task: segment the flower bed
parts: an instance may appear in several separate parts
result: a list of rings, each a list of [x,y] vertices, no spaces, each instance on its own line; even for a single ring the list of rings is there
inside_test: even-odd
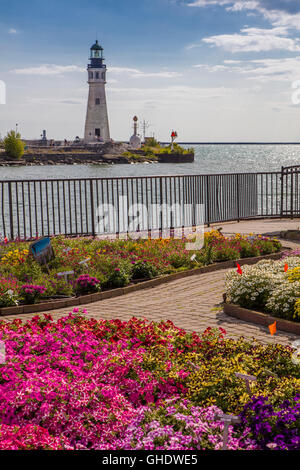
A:
[[[204,247],[197,251],[188,251],[185,247],[187,239],[123,240],[96,240],[89,238],[78,238],[74,239],[59,237],[51,239],[55,254],[55,259],[49,262],[47,267],[39,265],[29,252],[29,242],[0,243],[0,308],[14,306],[20,304],[34,304],[43,300],[61,297],[71,297],[75,295],[86,295],[117,288],[122,288],[141,279],[152,279],[158,276],[182,272],[219,262],[280,252],[281,245],[279,241],[261,237],[242,237],[238,235],[227,239],[217,231],[213,231],[206,234]],[[74,272],[66,279],[60,274],[65,272]]]
[[[295,322],[300,322],[300,256],[295,255],[295,253],[286,254],[280,261],[264,260],[259,262],[253,266],[244,266],[242,275],[233,270],[227,274],[226,285],[226,296],[228,302],[239,305],[248,309],[257,310],[271,314],[276,317]]]
[[[242,423],[230,426],[228,445],[229,449],[266,449],[270,444],[277,449],[298,449],[300,444],[300,369],[291,361],[292,349],[278,345],[265,346],[253,341],[226,339],[225,331],[209,329],[201,336],[176,328],[172,322],[151,323],[133,318],[128,322],[87,319],[75,309],[73,313],[55,322],[48,316],[34,318],[23,325],[20,320],[0,323],[0,338],[6,344],[6,361],[0,368],[0,449],[194,449],[205,450],[222,448],[224,426],[220,416],[223,412],[238,414]],[[257,382],[253,383],[250,397],[243,381],[235,376],[235,371],[257,376]]]

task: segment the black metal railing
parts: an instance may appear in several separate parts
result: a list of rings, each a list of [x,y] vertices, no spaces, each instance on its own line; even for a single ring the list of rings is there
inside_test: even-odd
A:
[[[300,188],[299,184],[300,166],[291,166],[289,167],[282,167],[281,174],[281,211],[281,216],[284,217],[290,216],[291,217],[299,217],[300,213]]]
[[[268,173],[239,173],[233,174],[154,176],[115,178],[29,180],[16,181],[12,180],[0,181],[0,237],[15,238],[32,238],[40,236],[61,234],[72,235],[89,235],[127,232],[134,216],[137,220],[134,226],[137,231],[150,230],[162,230],[210,223],[261,217],[278,217],[283,214],[282,201],[289,198],[292,184],[283,185],[282,180],[282,171]]]

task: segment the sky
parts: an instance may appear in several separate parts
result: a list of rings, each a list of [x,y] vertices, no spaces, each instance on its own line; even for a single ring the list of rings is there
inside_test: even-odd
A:
[[[111,135],[114,140],[128,140],[132,133],[132,117],[137,114],[140,123],[145,119],[149,125],[146,133],[164,141],[169,140],[172,129],[177,131],[179,141],[210,142],[300,141],[300,0],[294,0],[56,0],[15,0],[11,2],[0,0],[0,83],[6,84],[6,104],[0,104],[0,135],[4,135],[17,124],[23,138],[38,138],[46,128],[48,137],[57,139],[83,137],[88,90],[86,69],[90,48],[97,38],[103,47],[108,71],[106,88]]]

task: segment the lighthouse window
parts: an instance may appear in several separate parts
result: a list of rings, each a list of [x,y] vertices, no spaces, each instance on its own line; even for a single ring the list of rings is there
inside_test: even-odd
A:
[[[96,72],[96,79],[99,79],[99,72]]]
[[[92,79],[93,79],[93,72],[89,72],[89,78]]]
[[[96,128],[95,131],[95,135],[98,137],[100,137],[100,128]]]
[[[96,98],[95,100],[95,104],[98,105],[100,105],[100,98]]]
[[[105,77],[105,72],[103,72],[102,74],[102,78],[104,81]]]

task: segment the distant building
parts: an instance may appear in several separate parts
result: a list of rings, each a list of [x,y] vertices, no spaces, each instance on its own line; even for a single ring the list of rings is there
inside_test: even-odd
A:
[[[106,65],[104,64],[103,49],[96,39],[95,43],[91,48],[90,62],[87,67],[88,73],[89,92],[86,117],[84,143],[102,142],[110,141],[109,123],[108,118],[106,98],[105,88],[106,80]]]

